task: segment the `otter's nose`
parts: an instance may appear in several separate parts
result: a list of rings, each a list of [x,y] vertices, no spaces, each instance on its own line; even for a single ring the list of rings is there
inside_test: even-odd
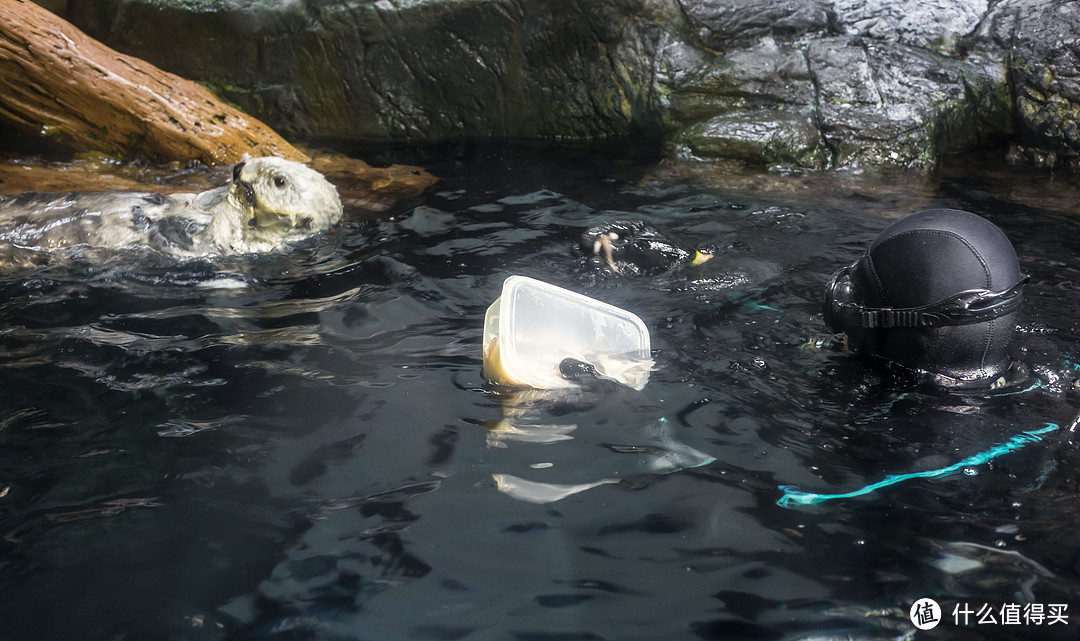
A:
[[[242,203],[252,207],[257,206],[257,197],[253,185],[249,182],[242,180],[241,176],[245,163],[241,162],[233,166],[232,175],[232,182],[235,187],[235,193]]]

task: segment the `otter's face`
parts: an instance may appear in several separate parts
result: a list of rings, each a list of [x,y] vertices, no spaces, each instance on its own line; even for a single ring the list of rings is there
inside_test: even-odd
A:
[[[244,214],[245,235],[283,237],[312,234],[327,229],[341,219],[343,209],[335,187],[317,172],[300,163],[273,157],[264,157],[242,162],[234,166],[228,197]]]
[[[665,232],[647,223],[637,220],[614,220],[591,228],[583,233],[580,242],[580,249],[590,261],[607,267],[618,274],[658,274],[685,264],[698,264],[709,259],[710,255],[687,250]]]

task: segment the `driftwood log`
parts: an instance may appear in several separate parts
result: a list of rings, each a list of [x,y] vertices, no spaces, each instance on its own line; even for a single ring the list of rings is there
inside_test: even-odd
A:
[[[32,135],[43,135],[78,151],[101,153],[117,159],[146,158],[162,163],[199,161],[208,166],[231,165],[247,157],[276,156],[309,163],[339,185],[345,204],[370,211],[381,211],[398,202],[418,195],[438,180],[422,168],[400,165],[379,168],[343,155],[297,149],[261,122],[221,102],[204,87],[104,46],[61,18],[26,0],[0,0],[0,119]],[[86,160],[56,165],[0,160],[0,192],[132,189],[163,191],[208,189],[218,185],[197,183],[170,188],[157,184],[160,178],[151,168],[129,176],[117,175],[109,165]]]
[[[157,161],[200,161],[208,165],[232,164],[247,156],[273,155],[305,162],[310,159],[261,122],[221,102],[204,87],[164,71],[140,59],[121,54],[84,34],[71,24],[27,0],[0,0],[0,119],[26,132],[47,136],[77,150],[101,152],[119,158],[145,157]]]

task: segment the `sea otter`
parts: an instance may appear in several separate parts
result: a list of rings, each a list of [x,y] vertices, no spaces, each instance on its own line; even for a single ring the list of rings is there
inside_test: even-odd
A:
[[[664,273],[685,265],[698,265],[712,258],[711,254],[685,248],[667,232],[641,220],[620,220],[607,221],[591,228],[582,234],[579,243],[579,250],[589,262],[603,266],[620,275],[654,275]]]
[[[190,257],[268,252],[325,230],[341,220],[343,209],[336,188],[319,173],[297,162],[266,156],[235,164],[231,180],[226,186],[196,194],[189,193],[168,195],[146,192],[25,193],[0,197],[0,247],[38,253],[79,246],[105,247],[150,247],[177,257]]]

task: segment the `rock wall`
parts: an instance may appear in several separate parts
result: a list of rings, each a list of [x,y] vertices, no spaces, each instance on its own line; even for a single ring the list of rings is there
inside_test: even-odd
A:
[[[698,74],[675,88],[674,110],[680,126],[671,138],[676,149],[686,157],[733,158],[764,165],[841,168],[888,165],[928,168],[945,154],[1000,144],[1012,132],[1011,99],[1003,57],[996,51],[975,50],[961,40],[977,27],[987,5],[981,0],[810,0],[805,1],[739,0],[732,2],[685,0],[688,17],[697,27],[705,45],[722,52]]]
[[[930,167],[945,154],[1018,142],[1029,159],[1072,165],[1080,154],[1080,134],[1077,130],[1080,6],[1071,0],[541,0],[110,0],[88,3],[41,0],[110,46],[207,85],[287,135],[386,141],[422,141],[481,136],[574,139],[648,135],[664,141],[671,153],[689,158],[734,160],[764,166],[843,168],[886,165]]]
[[[248,0],[197,2],[178,0],[108,0],[92,3],[71,3],[66,16],[104,41],[182,75],[207,83],[272,126],[293,135],[360,138],[367,140],[434,140],[467,136],[504,136],[586,138],[613,136],[659,128],[660,113],[649,58],[664,18],[645,0],[582,2],[575,0],[386,0],[359,2],[291,2]]]
[[[1068,0],[1003,0],[994,6],[974,38],[979,42],[1002,51],[1009,71],[1010,89],[1015,98],[1015,117],[1018,124],[1018,151],[1028,160],[1045,166],[1066,166],[1074,170],[1080,169],[1080,50],[1080,3]]]

